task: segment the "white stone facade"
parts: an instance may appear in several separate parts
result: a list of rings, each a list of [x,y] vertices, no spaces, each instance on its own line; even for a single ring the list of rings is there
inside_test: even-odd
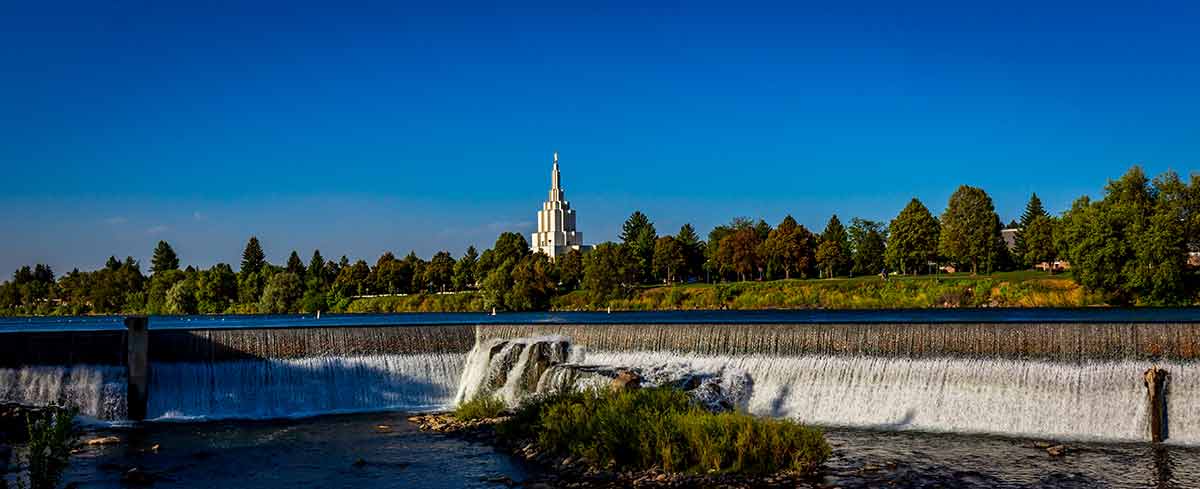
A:
[[[542,208],[537,214],[537,232],[533,233],[530,241],[531,247],[534,252],[540,251],[552,258],[566,254],[569,250],[574,249],[584,251],[587,247],[583,245],[582,234],[576,230],[576,213],[565,199],[564,193],[560,185],[560,175],[557,151],[554,155],[554,160],[548,199],[544,202]]]

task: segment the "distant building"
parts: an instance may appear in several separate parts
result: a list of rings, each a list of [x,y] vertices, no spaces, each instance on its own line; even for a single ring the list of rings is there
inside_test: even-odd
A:
[[[1005,228],[1000,231],[1002,239],[1004,240],[1006,246],[1009,251],[1013,251],[1016,245],[1016,235],[1022,230],[1019,228]]]
[[[552,258],[566,254],[571,249],[584,251],[590,247],[583,245],[582,234],[576,230],[576,214],[568,202],[560,185],[560,175],[557,152],[555,152],[549,195],[542,208],[537,214],[537,232],[533,233],[530,243],[534,252],[540,251]]]

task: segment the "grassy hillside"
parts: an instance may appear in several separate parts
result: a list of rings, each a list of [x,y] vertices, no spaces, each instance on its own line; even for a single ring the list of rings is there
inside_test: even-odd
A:
[[[636,288],[631,298],[612,301],[612,310],[751,309],[803,309],[808,308],[861,309],[960,307],[1078,307],[1104,305],[1103,298],[1085,291],[1067,276],[1025,271],[971,277],[967,274],[911,277],[893,277],[886,281],[874,276],[817,280],[784,280],[719,284],[695,284]],[[344,312],[438,312],[487,310],[480,293],[474,292],[467,293],[357,299],[347,306]],[[552,302],[554,310],[595,310],[582,290],[555,297]]]

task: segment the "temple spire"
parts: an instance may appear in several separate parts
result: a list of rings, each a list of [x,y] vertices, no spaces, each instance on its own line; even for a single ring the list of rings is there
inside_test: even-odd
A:
[[[558,161],[558,153],[554,151],[554,158],[552,174],[552,190],[558,190],[560,186],[560,175]]]

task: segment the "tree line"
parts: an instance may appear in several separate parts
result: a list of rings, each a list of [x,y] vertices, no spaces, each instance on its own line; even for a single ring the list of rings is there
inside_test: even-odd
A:
[[[1196,303],[1197,275],[1188,265],[1189,252],[1200,251],[1200,175],[1187,182],[1171,171],[1151,180],[1136,166],[1121,177],[1108,183],[1100,200],[1082,197],[1058,217],[1048,213],[1034,193],[1020,219],[1007,226],[1018,229],[1012,249],[1003,240],[1001,221],[987,192],[964,184],[953,193],[939,217],[915,197],[888,223],[854,217],[847,226],[834,214],[817,234],[787,215],[776,225],[741,217],[713,228],[703,240],[689,223],[672,235],[659,235],[650,217],[637,210],[624,222],[618,241],[598,244],[586,254],[574,249],[555,260],[532,250],[523,235],[505,231],[482,253],[470,246],[460,258],[442,250],[426,260],[411,252],[402,259],[387,251],[372,264],[362,260],[328,260],[316,249],[307,261],[293,250],[284,265],[269,264],[256,237],[245,244],[238,272],[223,262],[204,270],[189,266],[181,270],[179,257],[165,240],[157,243],[147,276],[135,259],[110,257],[102,269],[85,273],[76,269],[58,278],[46,264],[20,268],[0,288],[0,314],[148,313],[153,314],[271,313],[341,310],[362,295],[479,292],[486,308],[505,310],[546,310],[556,295],[579,291],[598,307],[613,299],[628,297],[638,286],[695,282],[827,278],[885,274],[928,275],[947,263],[972,274],[1021,269],[1062,259],[1070,263],[1070,276],[1089,290],[1100,292],[1113,304],[1175,305]]]

